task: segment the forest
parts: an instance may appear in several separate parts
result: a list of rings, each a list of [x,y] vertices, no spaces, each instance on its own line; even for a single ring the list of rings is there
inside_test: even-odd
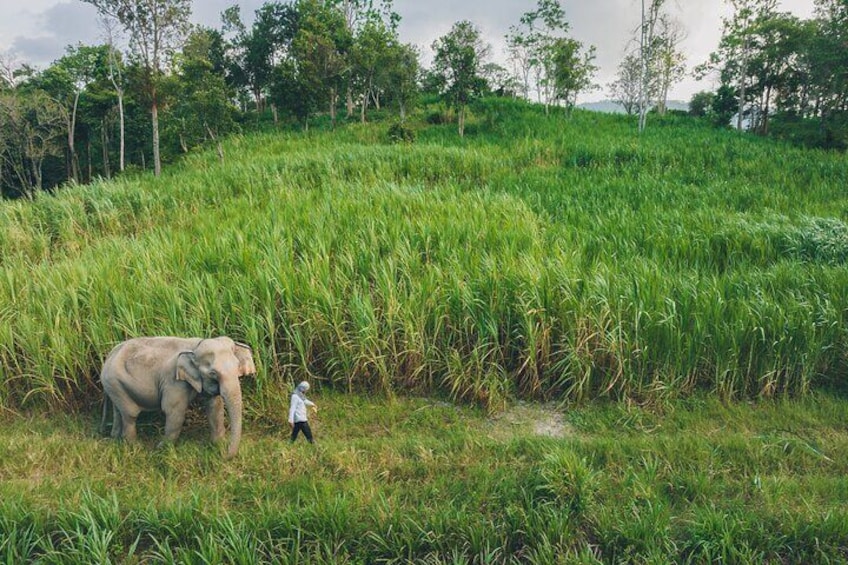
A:
[[[462,136],[466,104],[486,94],[527,99],[549,106],[573,107],[580,93],[604,88],[628,113],[639,114],[639,130],[644,129],[648,111],[664,115],[669,89],[687,73],[720,76],[720,87],[693,95],[689,112],[720,127],[734,127],[812,147],[846,149],[848,7],[840,0],[816,0],[815,16],[807,21],[778,10],[778,0],[728,0],[733,14],[724,21],[721,41],[709,58],[688,69],[680,45],[686,31],[671,15],[666,0],[653,0],[644,7],[636,36],[621,41],[630,47],[622,60],[613,84],[595,85],[594,47],[575,40],[564,9],[557,0],[542,0],[511,27],[505,39],[507,51],[496,58],[478,26],[468,21],[457,22],[450,32],[433,43],[431,68],[422,68],[420,48],[404,42],[397,32],[400,19],[390,0],[302,0],[266,3],[247,19],[235,5],[222,13],[220,28],[191,25],[191,0],[86,0],[100,11],[104,42],[98,45],[73,45],[46,69],[35,68],[7,53],[0,55],[0,185],[4,197],[31,197],[35,192],[141,170],[155,171],[204,143],[219,147],[223,136],[271,128],[307,129],[316,121],[366,121],[373,112],[390,112],[401,126],[410,110],[424,97],[439,97]]]

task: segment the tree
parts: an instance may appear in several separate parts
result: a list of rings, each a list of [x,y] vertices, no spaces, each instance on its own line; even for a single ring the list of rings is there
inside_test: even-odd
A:
[[[82,0],[96,7],[101,14],[114,18],[123,26],[128,33],[133,54],[139,62],[144,73],[144,88],[151,107],[152,140],[154,169],[155,176],[161,175],[158,87],[170,57],[176,49],[180,47],[189,26],[188,21],[191,11],[191,0]]]
[[[397,28],[401,17],[393,9],[393,0],[379,0],[379,7],[374,0],[330,0],[330,5],[342,12],[348,33],[351,37],[356,38],[360,35],[365,27],[369,27],[385,30],[389,37],[397,41]],[[356,68],[355,41],[352,52],[343,54],[351,58],[345,73],[346,85],[346,105],[348,118],[352,116],[354,107],[353,90],[357,85],[361,87],[363,81]]]
[[[125,135],[125,124],[124,95],[125,89],[123,71],[123,62],[120,51],[116,47],[116,32],[113,19],[104,16],[101,21],[101,25],[104,31],[108,55],[108,77],[115,91],[118,105],[119,121],[119,170],[123,172],[125,169],[125,146],[126,142]]]
[[[482,66],[488,57],[490,47],[483,42],[480,31],[470,21],[461,21],[454,24],[452,28],[446,35],[439,38],[431,46],[435,53],[433,68],[434,74],[438,77],[442,86],[441,94],[457,112],[459,136],[464,136],[467,105],[482,93],[486,85],[485,80],[481,75]]]
[[[591,85],[591,77],[594,72],[594,46],[584,52],[583,44],[567,35],[570,27],[559,0],[538,0],[537,8],[521,15],[519,26],[512,26],[506,38],[509,56],[526,97],[531,89],[531,78],[539,102],[544,104],[546,113],[552,104],[562,101],[568,106],[572,106],[577,93]]]
[[[569,113],[576,103],[577,94],[593,86],[592,78],[598,69],[593,63],[595,56],[594,46],[584,53],[582,43],[570,38],[559,38],[551,46],[551,54],[553,90],[552,101],[562,101]]]
[[[342,13],[332,6],[317,0],[300,0],[297,4],[299,27],[292,43],[293,56],[297,62],[297,78],[305,83],[307,89],[317,95],[328,105],[332,126],[336,124],[336,111],[340,91],[344,84],[344,76],[347,70],[346,54],[350,48],[352,39]]]
[[[633,115],[639,110],[642,74],[641,65],[641,61],[638,53],[627,53],[619,65],[616,81],[609,85],[611,99],[621,105],[625,110],[628,115]]]
[[[827,34],[822,32],[820,20],[798,21],[791,32],[791,36],[784,39],[786,56],[784,62],[788,65],[776,87],[778,95],[776,105],[778,112],[801,119],[810,119],[818,115],[816,108],[822,107],[817,103],[819,94],[829,89],[834,83],[830,66],[827,62],[826,50],[821,47],[828,42]]]
[[[80,178],[80,167],[76,147],[77,122],[80,97],[89,85],[105,73],[107,66],[107,48],[103,46],[87,46],[79,44],[76,46],[67,48],[65,55],[56,61],[42,73],[30,81],[34,86],[50,94],[63,110],[65,118],[68,154],[67,163],[68,177],[78,182]]]
[[[727,127],[737,109],[737,94],[731,86],[721,84],[712,100],[711,109],[712,120],[714,124],[719,127]]]
[[[311,88],[319,88],[303,79],[298,69],[296,61],[292,59],[284,61],[274,69],[269,95],[269,100],[286,114],[303,124],[304,129],[308,129],[309,118],[318,108],[320,93]]]
[[[653,84],[651,89],[655,94],[657,110],[660,115],[664,115],[666,111],[668,96],[671,87],[685,76],[686,67],[685,62],[685,56],[678,47],[685,37],[682,25],[677,21],[672,19],[665,13],[659,15],[658,24],[659,28],[655,38],[655,45],[652,51],[651,70],[650,74],[653,80]]]
[[[711,113],[713,101],[715,97],[714,93],[707,91],[701,91],[694,94],[693,95],[689,103],[689,115],[696,117],[704,117]]]
[[[235,87],[249,89],[258,112],[264,110],[265,99],[274,77],[276,67],[292,56],[292,43],[299,27],[299,15],[296,5],[276,2],[267,2],[255,12],[255,19],[249,31],[241,21],[238,6],[232,6],[223,13],[224,31],[235,35],[226,47],[230,81]]]
[[[847,0],[816,0],[816,33],[809,45],[814,66],[811,82],[813,86],[814,106],[824,138],[820,144],[827,147],[836,147],[848,145],[848,72],[848,4]]]
[[[482,65],[481,74],[487,83],[488,91],[498,96],[504,97],[506,96],[513,97],[517,95],[523,88],[518,79],[505,68],[497,63],[491,62]]]
[[[380,110],[382,97],[388,97],[397,103],[400,114],[401,123],[405,121],[406,113],[417,94],[417,82],[419,70],[418,53],[414,46],[401,44],[391,30],[385,27],[380,19],[363,25],[354,41],[350,56],[352,70],[348,87],[357,88],[361,93],[359,97],[361,114],[360,120],[365,123],[367,108],[372,103]]]
[[[354,39],[350,55],[350,60],[353,77],[360,90],[361,114],[361,121],[365,123],[367,109],[372,99],[379,108],[379,92],[385,81],[387,68],[390,63],[391,51],[396,41],[390,32],[380,20],[373,20],[366,23],[358,32]],[[352,91],[354,85],[348,84],[348,94]]]
[[[123,104],[123,95],[118,98],[113,82],[110,78],[109,53],[111,49],[107,44],[93,47],[100,52],[91,79],[86,85],[79,98],[78,115],[76,126],[76,135],[81,170],[83,157],[86,163],[85,174],[80,173],[81,182],[90,181],[98,172],[108,177],[112,174],[110,154],[112,150],[112,132],[116,122],[120,122],[120,108]],[[100,150],[100,157],[95,156],[94,149],[98,145]]]
[[[558,0],[539,0],[536,10],[524,13],[520,19],[521,27],[513,29],[512,43],[516,48],[520,46],[526,48],[528,59],[529,69],[534,78],[538,101],[544,103],[547,114],[550,105],[553,101],[554,78],[553,77],[554,65],[552,60],[554,44],[557,38],[565,34],[569,28],[564,12]]]
[[[566,34],[570,27],[566,20],[564,11],[559,0],[538,0],[537,10],[523,14],[522,21],[527,23],[530,29],[528,42],[531,46],[531,64],[535,71],[536,77],[536,84],[547,113],[551,104],[555,102],[556,70],[556,64],[554,58],[557,52],[557,41]]]
[[[638,129],[640,133],[645,130],[647,115],[650,104],[653,79],[653,63],[656,44],[656,24],[659,19],[661,10],[665,0],[649,0],[647,12],[645,0],[641,0],[641,18],[639,48],[641,72],[639,95],[639,116]]]
[[[354,34],[360,27],[368,22],[382,21],[392,34],[396,34],[400,17],[397,13],[393,11],[393,0],[379,0],[379,6],[375,6],[375,0],[331,0],[332,5],[340,8],[344,16],[346,27],[351,34]]]
[[[14,59],[11,54],[5,53],[0,53],[0,91],[11,89],[15,86],[16,81],[15,74],[16,64]]]
[[[65,124],[64,111],[53,99],[41,90],[26,88],[22,90],[0,93],[0,115],[3,119],[0,123],[0,138],[3,142],[0,152],[0,168],[5,169],[13,179],[4,186],[4,192],[9,188],[28,198],[33,198],[35,193],[43,188],[42,166],[46,157],[53,155],[61,155],[62,147],[59,141],[62,137]]]
[[[405,122],[407,113],[415,101],[418,91],[418,78],[420,70],[418,49],[410,44],[402,44],[394,43],[391,47],[388,54],[387,81],[388,93],[397,104],[401,123]]]
[[[220,32],[208,28],[198,27],[189,35],[181,55],[178,59],[179,67],[175,84],[176,94],[174,98],[173,117],[178,129],[177,135],[184,153],[191,146],[210,140],[215,143],[220,161],[224,160],[223,146],[220,141],[220,136],[232,130],[235,124],[234,117],[234,109],[229,101],[232,97],[225,80],[222,62],[223,38]]]
[[[720,71],[722,85],[736,84],[737,102],[737,129],[742,129],[750,94],[749,89],[751,82],[751,62],[755,57],[758,46],[757,35],[757,27],[761,22],[771,18],[775,13],[777,0],[726,0],[733,9],[733,15],[723,21],[723,34],[717,51],[712,53],[708,62],[700,66],[696,71],[701,75],[710,70],[716,69]]]
[[[527,100],[530,96],[530,79],[534,64],[533,45],[532,41],[528,34],[521,27],[515,26],[511,26],[509,32],[506,36],[508,58],[513,68],[513,72],[520,84],[522,96]]]

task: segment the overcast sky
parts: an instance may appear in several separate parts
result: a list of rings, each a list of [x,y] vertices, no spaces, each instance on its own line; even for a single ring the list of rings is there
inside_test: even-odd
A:
[[[0,0],[0,52],[13,55],[16,60],[42,68],[62,55],[66,46],[80,42],[91,44],[101,42],[95,9],[79,0]],[[433,55],[430,46],[435,39],[445,34],[456,21],[468,19],[479,27],[492,47],[493,59],[505,64],[504,37],[511,25],[516,25],[522,14],[535,8],[537,0],[394,0],[394,8],[401,15],[400,34],[402,41],[420,46],[424,65],[428,65]],[[640,0],[561,0],[573,37],[598,49],[596,63],[600,68],[595,81],[602,86],[599,90],[582,96],[580,102],[607,98],[608,85],[614,78],[616,69],[639,22]],[[722,15],[727,11],[724,0],[668,0],[669,11],[682,23],[687,35],[682,48],[687,56],[689,69],[705,61],[720,39]],[[194,21],[213,27],[220,27],[220,13],[229,6],[239,3],[244,18],[248,21],[264,0],[194,0]],[[709,80],[695,81],[689,72],[685,80],[672,90],[669,98],[688,101],[694,92],[715,87]],[[813,0],[781,0],[781,9],[805,18],[812,15]]]

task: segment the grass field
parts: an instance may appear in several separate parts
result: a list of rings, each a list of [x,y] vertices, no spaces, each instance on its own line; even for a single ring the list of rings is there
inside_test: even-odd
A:
[[[464,140],[449,125],[431,126],[419,115],[415,144],[389,144],[386,124],[349,124],[334,132],[251,134],[227,140],[223,165],[214,152],[194,153],[156,179],[144,174],[68,188],[29,202],[4,202],[0,211],[0,560],[54,563],[105,562],[277,563],[848,562],[845,398],[848,295],[848,162],[845,155],[796,149],[675,117],[655,120],[641,139],[625,117],[576,112],[570,120],[515,101],[487,100],[476,107]],[[196,421],[176,447],[154,451],[162,423],[153,417],[142,426],[143,444],[130,447],[97,438],[100,364],[112,345],[130,336],[163,335],[230,335],[254,346],[259,375],[245,383],[246,437],[237,460],[224,461]],[[308,378],[321,407],[316,448],[286,445],[281,431],[291,384]]]
[[[0,561],[14,564],[34,559],[46,563],[658,563],[848,563],[848,438],[843,400],[818,395],[805,400],[723,404],[715,398],[697,397],[652,409],[629,407],[621,403],[569,408],[535,404],[516,405],[492,418],[480,410],[427,399],[375,400],[339,392],[314,396],[322,409],[313,423],[318,444],[286,443],[285,410],[251,425],[237,460],[223,461],[220,451],[205,440],[205,426],[198,421],[188,425],[187,438],[175,447],[156,450],[162,421],[150,418],[141,429],[142,443],[130,447],[95,437],[93,416],[40,416],[4,421],[0,448]],[[536,424],[547,422],[554,425],[537,434]]]

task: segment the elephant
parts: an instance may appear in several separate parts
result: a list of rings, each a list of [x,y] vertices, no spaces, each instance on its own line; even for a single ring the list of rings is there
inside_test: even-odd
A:
[[[230,437],[226,458],[234,457],[237,453],[242,433],[242,398],[239,377],[256,373],[251,347],[224,336],[215,338],[142,337],[127,340],[114,347],[104,362],[101,374],[101,381],[105,395],[101,423],[101,434],[105,434],[107,413],[111,403],[113,415],[111,436],[116,439],[122,437],[129,443],[136,440],[136,420],[140,412],[160,410],[165,413],[165,436],[162,442],[175,442],[180,434],[189,404],[199,395],[206,397],[206,412],[211,428],[212,441],[218,441],[224,437],[224,406],[230,418]]]

